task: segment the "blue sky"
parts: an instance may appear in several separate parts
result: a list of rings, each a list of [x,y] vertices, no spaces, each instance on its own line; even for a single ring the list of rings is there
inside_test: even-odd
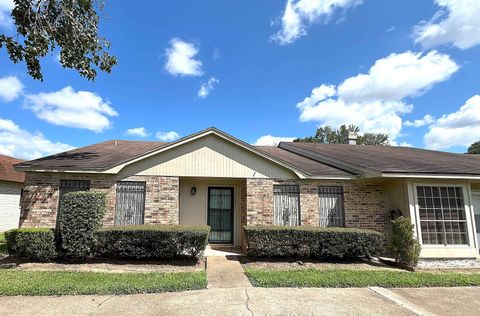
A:
[[[0,51],[0,135],[0,153],[32,158],[109,139],[172,140],[211,126],[217,127],[250,143],[270,144],[279,140],[312,135],[318,126],[355,123],[364,131],[389,132],[394,144],[464,152],[468,144],[480,139],[480,21],[480,2],[476,0],[418,0],[398,1],[365,0],[213,1],[146,1],[134,9],[121,1],[107,1],[105,11],[107,19],[101,21],[101,32],[112,44],[111,52],[120,61],[110,74],[101,74],[91,83],[71,70],[62,69],[54,54],[43,59],[44,82],[30,79],[23,64],[14,65],[8,61],[4,50]],[[7,33],[12,31],[7,14],[13,0],[0,0],[0,29]]]

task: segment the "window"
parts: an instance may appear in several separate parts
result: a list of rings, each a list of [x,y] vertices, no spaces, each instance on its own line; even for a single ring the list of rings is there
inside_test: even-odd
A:
[[[274,185],[274,224],[281,226],[296,226],[300,225],[300,198],[299,187],[295,185]]]
[[[462,187],[430,186],[417,186],[417,200],[421,231],[423,244],[442,245],[464,245],[468,244],[468,236],[466,216],[463,192]]]
[[[344,227],[344,202],[343,187],[339,186],[320,186],[318,191],[319,197],[319,227]]]
[[[83,191],[89,191],[90,189],[90,181],[88,180],[60,180],[60,198],[66,193],[70,192]]]
[[[145,189],[146,185],[145,182],[121,181],[117,182],[116,195],[115,225],[140,225],[144,223],[145,195]]]

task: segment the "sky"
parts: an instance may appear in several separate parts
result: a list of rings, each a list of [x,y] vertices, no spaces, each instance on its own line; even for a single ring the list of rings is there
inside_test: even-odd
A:
[[[99,32],[112,43],[110,52],[119,59],[111,74],[102,73],[92,82],[61,66],[56,51],[42,60],[44,81],[33,80],[27,75],[25,65],[10,63],[4,48],[0,50],[0,153],[26,159],[31,159],[110,139],[171,141],[209,127],[214,126],[251,144],[272,145],[295,138],[313,135],[318,127],[327,125],[356,124],[365,132],[389,133],[391,144],[464,153],[471,143],[480,139],[480,0],[344,0],[144,1],[134,8],[123,1],[106,1]],[[0,0],[0,33],[13,34],[12,22],[9,16],[14,0]]]

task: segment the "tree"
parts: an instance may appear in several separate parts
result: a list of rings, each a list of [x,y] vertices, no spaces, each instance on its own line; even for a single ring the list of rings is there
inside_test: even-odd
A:
[[[59,58],[63,67],[74,69],[81,75],[90,80],[94,80],[98,69],[109,73],[117,62],[116,58],[107,52],[110,47],[110,43],[98,34],[99,14],[103,9],[103,0],[14,0],[15,4],[12,14],[16,29],[16,36],[0,35],[0,48],[5,47],[10,58],[14,63],[25,62],[29,75],[35,79],[44,80],[40,63],[40,59],[58,48],[60,49]]]
[[[468,149],[468,154],[480,154],[480,141],[479,141],[472,143]]]
[[[296,142],[312,142],[328,144],[343,144],[348,137],[349,132],[360,133],[360,128],[355,125],[349,125],[348,127],[344,124],[337,129],[327,126],[318,128],[314,136],[302,138],[298,138],[293,141]],[[388,134],[376,133],[365,133],[362,135],[357,135],[357,145],[366,145],[385,146],[389,145]]]

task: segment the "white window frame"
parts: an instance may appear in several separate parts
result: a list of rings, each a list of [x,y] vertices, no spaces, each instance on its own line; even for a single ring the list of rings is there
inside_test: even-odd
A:
[[[417,234],[417,238],[422,247],[427,249],[430,248],[472,248],[475,244],[475,240],[473,234],[472,228],[471,207],[471,193],[468,186],[466,184],[450,183],[413,183],[413,192],[415,211],[415,223]],[[423,242],[421,226],[420,221],[419,208],[417,192],[417,187],[423,187],[421,186],[432,187],[457,187],[461,188],[464,198],[464,203],[466,220],[467,232],[468,244],[457,245],[453,244],[424,244]]]

